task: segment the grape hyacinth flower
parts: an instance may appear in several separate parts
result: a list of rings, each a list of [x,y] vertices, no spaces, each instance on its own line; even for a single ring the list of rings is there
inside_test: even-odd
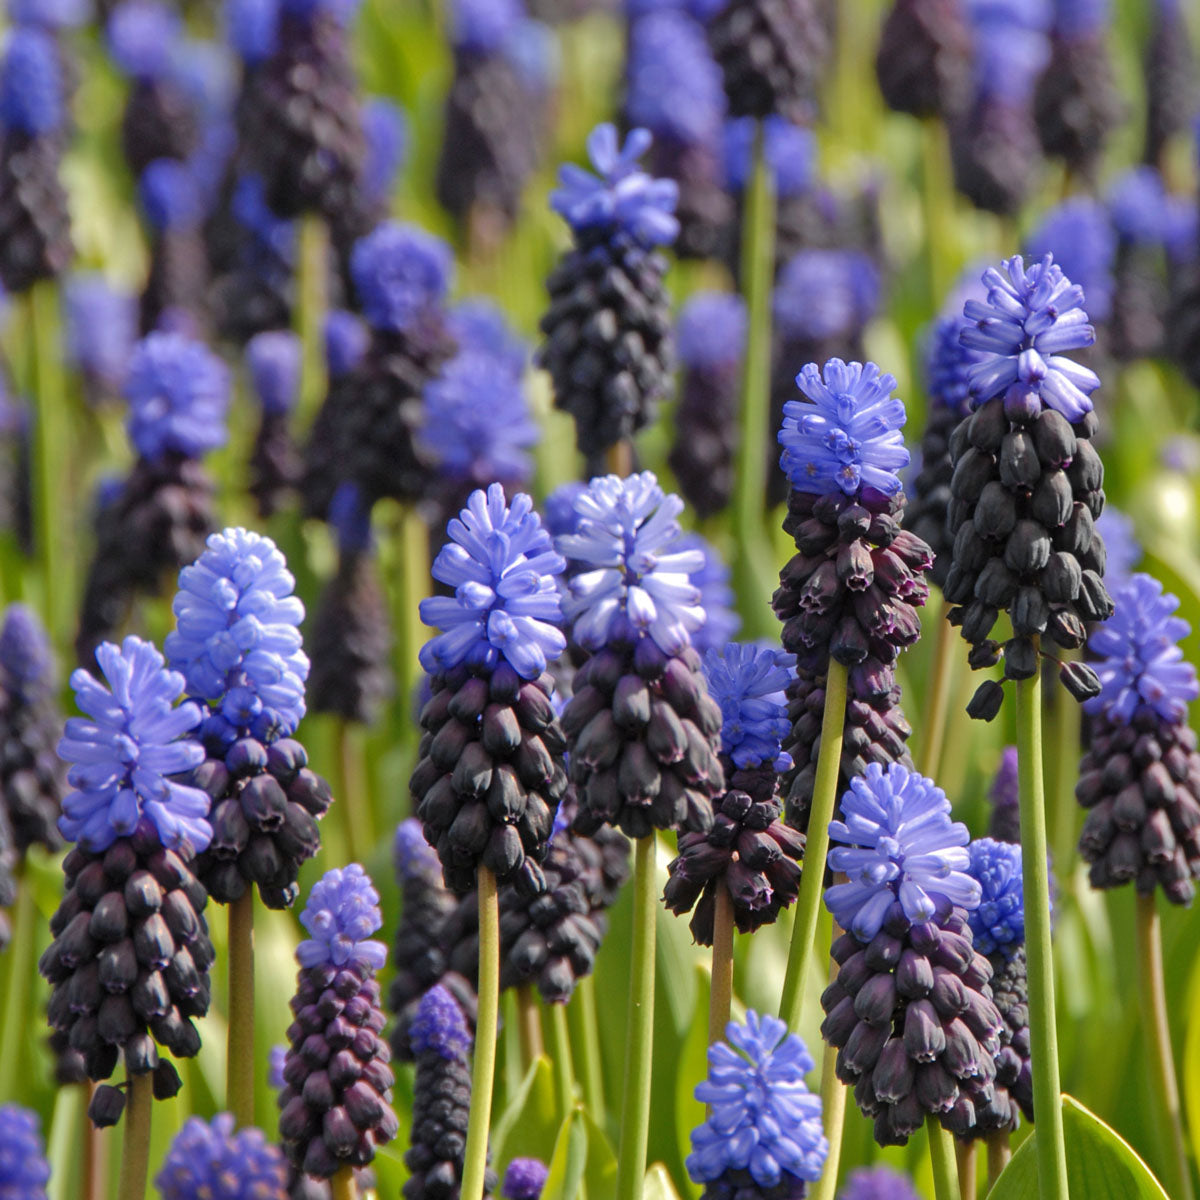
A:
[[[1025,680],[1036,674],[1046,640],[1070,651],[1084,643],[1084,622],[1105,620],[1113,609],[1102,579],[1106,552],[1093,523],[1104,507],[1103,466],[1090,441],[1098,425],[1089,395],[1101,384],[1097,376],[1063,352],[1091,345],[1095,333],[1082,306],[1083,296],[1048,255],[1027,267],[1019,255],[983,272],[987,301],[967,300],[962,343],[985,354],[971,369],[970,382],[975,412],[957,428],[950,442],[954,467],[947,529],[954,537],[952,566],[943,588],[951,621],[973,647],[968,659],[975,670],[994,665],[1003,657],[1005,680]],[[967,710],[973,717],[990,720],[997,714],[1004,695],[1002,683],[989,679],[978,688]],[[1093,671],[1081,662],[1063,665],[1059,677],[1075,699],[1083,700],[1098,688]],[[1011,619],[1013,636],[1002,646],[989,636],[1003,609]]]
[[[62,723],[55,697],[56,682],[53,656],[47,635],[34,611],[23,605],[15,603],[6,609],[0,629],[0,805],[17,855],[22,857],[29,847],[38,843],[52,853],[62,845],[56,824],[65,790],[62,763],[54,749]]]
[[[783,448],[780,463],[791,485],[784,529],[795,538],[798,552],[781,572],[772,607],[783,624],[783,648],[796,656],[798,668],[811,675],[825,675],[831,658],[848,668],[851,695],[860,700],[886,699],[895,687],[894,665],[901,649],[914,643],[921,632],[916,610],[929,595],[924,575],[932,561],[931,549],[911,532],[899,528],[905,501],[897,472],[910,460],[900,430],[906,418],[903,402],[891,396],[896,380],[874,365],[830,359],[822,372],[814,362],[807,365],[796,380],[809,402],[787,401],[779,441]]]
[[[983,358],[982,352],[963,345],[959,338],[967,323],[961,312],[966,298],[984,299],[986,294],[979,281],[977,270],[969,273],[950,295],[928,335],[925,357],[925,381],[929,404],[920,449],[920,466],[909,488],[912,497],[904,522],[906,527],[928,544],[935,555],[929,578],[939,587],[943,587],[951,566],[952,542],[946,533],[946,517],[951,498],[952,465],[949,444],[956,426],[970,414],[970,371]]]
[[[89,404],[95,405],[115,399],[121,392],[128,363],[138,336],[137,303],[132,294],[115,289],[99,273],[79,273],[68,278],[64,290],[64,310],[67,329],[66,339],[68,356],[81,375]]]
[[[208,324],[208,299],[209,269],[201,226],[206,214],[204,200],[192,169],[188,164],[164,157],[147,163],[138,184],[141,206],[151,231],[151,258],[149,275],[140,299],[140,326],[144,334],[185,319],[189,327],[201,332]]]
[[[501,1193],[505,1200],[539,1200],[549,1174],[548,1167],[537,1158],[514,1158],[509,1164],[504,1176]]]
[[[566,742],[550,700],[554,683],[546,668],[565,650],[560,595],[554,580],[565,567],[526,494],[517,493],[509,505],[499,484],[473,492],[461,514],[447,525],[450,540],[434,560],[433,578],[455,590],[453,596],[437,596],[421,601],[421,620],[441,631],[421,648],[419,661],[431,679],[432,696],[419,717],[423,731],[410,788],[416,811],[442,862],[448,887],[461,894],[472,889],[479,866],[535,895],[544,885],[540,870],[558,803],[568,785],[562,757]]]
[[[575,674],[574,693],[563,714],[563,728],[570,742],[570,772],[579,794],[580,811],[574,828],[590,834],[607,822],[640,839],[659,829],[706,830],[712,823],[711,799],[724,787],[724,776],[717,756],[721,712],[708,693],[690,634],[705,622],[698,590],[688,577],[703,564],[699,551],[681,548],[678,517],[684,505],[676,495],[665,495],[651,472],[622,479],[614,475],[596,477],[576,499],[577,530],[556,539],[560,552],[580,568],[570,579],[566,609],[573,641],[590,655]]]
[[[164,571],[175,571],[198,555],[213,524],[213,485],[200,460],[204,454],[224,444],[227,435],[225,421],[230,397],[230,380],[223,362],[203,344],[177,333],[152,333],[137,344],[129,361],[123,391],[129,406],[127,430],[139,458],[113,500],[100,509],[96,517],[96,550],[86,584],[75,648],[81,662],[87,662],[99,641],[122,624],[137,593],[156,594]]]
[[[181,1083],[170,1060],[160,1057],[156,1042],[177,1057],[194,1057],[201,1045],[193,1020],[207,1013],[210,991],[207,974],[214,956],[202,913],[208,896],[191,869],[194,855],[210,843],[209,796],[181,780],[181,774],[198,765],[204,752],[195,735],[203,714],[191,700],[173,707],[185,687],[183,676],[167,667],[154,645],[129,636],[121,646],[104,642],[95,653],[106,684],[80,668],[70,677],[78,705],[88,716],[69,718],[58,752],[71,765],[67,780],[74,789],[64,800],[59,826],[64,837],[77,843],[63,862],[67,893],[50,923],[53,940],[38,966],[51,985],[49,1024],[83,1056],[90,1079],[108,1079],[122,1051],[129,1080],[152,1073],[154,1094],[161,1099],[175,1094]],[[126,1097],[114,1087],[101,1087],[95,1094],[90,1111],[95,1124],[112,1124],[120,1117]]]
[[[371,331],[370,347],[358,368],[333,380],[310,435],[303,492],[308,515],[325,517],[339,483],[355,482],[369,507],[386,496],[411,504],[424,497],[429,487],[431,467],[417,441],[423,413],[422,392],[453,352],[444,306],[453,270],[453,254],[447,243],[412,225],[387,222],[356,244],[351,262],[356,292]]]
[[[1047,213],[1029,239],[1029,250],[1032,257],[1039,258],[1049,251],[1067,276],[1082,287],[1089,319],[1097,325],[1106,325],[1112,313],[1115,282],[1113,272],[1117,250],[1117,236],[1105,207],[1093,197],[1077,196],[1068,199]]]
[[[299,866],[319,850],[318,822],[331,803],[329,784],[308,768],[306,751],[293,735],[305,711],[305,683],[309,667],[298,626],[305,613],[282,554],[270,539],[241,528],[230,528],[209,537],[204,552],[179,574],[179,588],[172,605],[178,627],[166,637],[165,648],[173,667],[185,675],[189,695],[207,705],[202,734],[207,756],[192,777],[212,800],[213,842],[197,862],[197,873],[218,903],[234,903],[254,884],[267,907],[284,908],[295,902]]]
[[[703,1200],[719,1200],[742,1195],[801,1198],[807,1194],[807,1184],[820,1178],[830,1147],[823,1130],[821,1099],[808,1091],[804,1076],[816,1066],[803,1041],[776,1017],[747,1010],[745,1023],[728,1022],[724,1039],[708,1049],[709,1076],[695,1088],[695,1099],[709,1105],[709,1117],[691,1133],[692,1151],[684,1163],[691,1179],[704,1186]]]
[[[471,979],[477,960],[477,948],[463,954],[472,961],[469,969],[461,974],[449,965],[456,948],[448,938],[460,899],[444,886],[441,865],[436,852],[425,840],[419,820],[410,817],[398,825],[393,842],[393,859],[401,896],[401,916],[396,928],[392,956],[397,968],[388,993],[388,1006],[395,1019],[388,1037],[395,1057],[403,1062],[415,1061],[410,1029],[424,995],[437,985],[446,990],[453,998],[473,1034],[478,1002]],[[473,909],[475,900],[472,893],[462,902]]]
[[[484,245],[494,245],[517,218],[524,186],[539,162],[541,106],[509,49],[525,11],[519,0],[454,0],[448,11],[455,72],[444,102],[442,142],[435,181],[436,199],[475,242]]]
[[[1143,551],[1131,517],[1107,504],[1096,524],[1096,528],[1106,547],[1106,560],[1105,575],[1106,585],[1113,594],[1125,587],[1143,557]]]
[[[1146,101],[1145,143],[1143,161],[1162,168],[1164,151],[1171,139],[1191,126],[1197,110],[1197,94],[1195,60],[1185,18],[1179,0],[1154,0],[1149,34],[1143,54]]]
[[[992,813],[989,825],[989,837],[997,841],[1012,843],[1020,843],[1018,755],[1017,746],[1006,746],[1002,752],[1000,762],[989,790],[989,800],[992,806]]]
[[[707,32],[711,52],[722,71],[730,116],[764,118],[774,114],[801,120],[813,103],[829,51],[829,39],[824,17],[816,0],[725,0],[710,6],[706,14]]]
[[[1091,864],[1090,879],[1095,888],[1114,887],[1132,881],[1141,895],[1149,895],[1159,886],[1172,904],[1190,904],[1200,872],[1200,760],[1195,733],[1188,727],[1188,704],[1200,694],[1194,667],[1184,659],[1178,643],[1191,632],[1188,623],[1175,614],[1180,602],[1147,574],[1135,573],[1117,595],[1115,614],[1088,639],[1100,683],[1099,692],[1084,704],[1091,718],[1088,745],[1081,764],[1075,797],[1089,811],[1079,840],[1081,856]]]
[[[983,838],[971,841],[968,847],[970,861],[967,872],[980,883],[982,893],[979,905],[968,914],[975,946],[980,952],[990,957],[1000,954],[1007,956],[1024,941],[1024,902],[1021,872],[1022,855],[1020,844]]]
[[[792,727],[787,719],[785,690],[791,678],[791,656],[768,648],[731,643],[721,652],[709,650],[703,662],[709,692],[722,710],[721,761],[728,789],[714,800],[715,819],[709,831],[680,833],[677,857],[670,863],[663,901],[677,915],[695,909],[690,928],[697,944],[712,945],[717,888],[727,888],[735,926],[745,934],[774,921],[797,897],[804,838],[782,822],[777,773],[791,767],[791,759],[780,746]]]
[[[697,532],[685,532],[676,544],[676,549],[683,551],[697,551],[701,556],[700,566],[689,572],[689,580],[699,593],[698,603],[705,613],[704,623],[691,632],[692,643],[698,654],[702,655],[712,648],[719,648],[735,638],[741,628],[742,620],[736,609],[736,599],[731,582],[731,570],[715,547]]]
[[[1115,358],[1125,361],[1161,355],[1166,345],[1169,297],[1165,249],[1173,231],[1172,205],[1161,173],[1151,165],[1139,165],[1118,176],[1109,187],[1107,197],[1108,210],[1118,239],[1110,348]],[[1186,316],[1189,311],[1189,272],[1180,272],[1178,295],[1171,311],[1173,352],[1187,365],[1187,357],[1180,354],[1181,336],[1187,327]]]
[[[708,258],[717,256],[733,211],[723,183],[721,136],[726,104],[721,72],[713,60],[701,24],[683,8],[665,8],[638,16],[630,25],[624,115],[627,126],[646,128],[653,137],[649,159],[650,174],[675,180],[679,189],[676,215],[681,226],[674,248],[680,258]]]
[[[287,1200],[287,1168],[279,1149],[267,1141],[259,1129],[247,1128],[234,1133],[234,1117],[228,1113],[220,1113],[207,1123],[197,1117],[189,1118],[175,1137],[154,1183],[163,1200],[197,1200],[201,1197],[210,1197],[214,1200]]]
[[[301,464],[291,430],[291,417],[299,398],[303,349],[299,336],[287,330],[272,330],[255,335],[246,345],[245,360],[252,387],[259,404],[261,416],[249,462],[250,477],[247,489],[255,499],[260,518],[269,518],[286,504],[300,480]]]
[[[920,1200],[910,1178],[885,1166],[862,1168],[850,1172],[836,1200]]]
[[[1111,17],[1109,0],[1054,0],[1055,13],[1050,42],[1050,58],[1034,92],[1034,114],[1044,153],[1062,158],[1070,171],[1086,179],[1093,179],[1109,136],[1126,118],[1126,107],[1121,98],[1107,41]]]
[[[333,497],[329,518],[338,541],[338,566],[320,598],[311,635],[312,672],[308,682],[309,705],[314,712],[333,713],[348,721],[372,725],[394,687],[389,667],[392,638],[389,615],[370,532],[370,517],[354,484],[343,483]]]
[[[182,42],[182,23],[177,13],[158,0],[124,0],[113,11],[107,22],[107,47],[117,67],[131,83],[122,118],[121,138],[124,157],[134,177],[140,177],[151,162],[164,158],[186,161],[198,144],[200,132],[200,115],[172,67]]]
[[[56,278],[66,269],[73,254],[67,196],[58,176],[67,115],[61,55],[53,35],[35,26],[18,26],[7,40],[0,66],[0,211],[0,282],[8,293],[22,293],[40,280]]]
[[[433,986],[420,1000],[410,1027],[411,1044],[416,1060],[410,1146],[403,1159],[411,1175],[402,1192],[404,1200],[433,1200],[440,1196],[460,1194],[473,1079],[469,1059],[473,1038],[462,1011],[452,994],[441,986]],[[490,1195],[498,1183],[493,1172],[485,1172],[484,1195]]]
[[[970,97],[971,39],[964,6],[959,0],[894,0],[883,22],[874,70],[885,102],[891,110],[924,118],[939,117],[948,123],[959,116]]]
[[[1007,1097],[998,1097],[994,1084],[1003,1021],[990,995],[991,964],[974,947],[967,913],[978,906],[982,888],[969,874],[968,833],[962,823],[952,822],[946,795],[929,780],[894,764],[886,772],[873,763],[841,799],[842,820],[831,822],[830,870],[845,872],[849,878],[826,889],[826,905],[846,932],[836,939],[831,951],[840,971],[822,995],[822,1036],[838,1049],[837,1074],[853,1091],[862,1112],[875,1119],[875,1138],[880,1145],[904,1144],[930,1114],[960,1136],[974,1127],[999,1128],[1010,1118]]]
[[[683,369],[679,403],[675,414],[676,436],[668,460],[685,499],[701,520],[727,509],[733,493],[738,411],[747,323],[745,304],[735,293],[701,292],[694,294],[682,308],[677,327],[678,354]]]
[[[46,1188],[51,1172],[45,1154],[38,1116],[33,1111],[14,1104],[0,1105],[0,1195],[10,1196],[15,1200],[46,1200]]]
[[[246,79],[238,111],[239,141],[247,149],[248,167],[262,179],[268,205],[279,217],[294,218],[313,211],[331,219],[354,206],[366,152],[359,102],[345,27],[357,6],[357,0],[280,0],[273,50]]]
[[[663,283],[667,261],[656,248],[672,244],[680,228],[674,215],[679,191],[673,180],[655,178],[639,168],[638,161],[653,142],[647,130],[632,130],[622,147],[613,124],[595,126],[588,138],[588,153],[596,175],[570,163],[560,167],[559,188],[551,194],[551,207],[568,221],[574,241],[546,280],[550,304],[539,325],[545,339],[535,361],[551,375],[557,407],[575,419],[577,446],[591,463],[652,421],[659,400],[667,393],[673,358],[668,297]]]
[[[378,894],[360,865],[352,863],[347,868],[329,870],[313,888],[301,920],[310,937],[299,944],[296,955],[300,968],[292,1009],[295,1019],[288,1030],[289,1047],[283,1071],[285,1086],[279,1095],[280,1132],[285,1152],[295,1168],[318,1178],[330,1179],[343,1167],[364,1167],[374,1159],[376,1147],[393,1139],[399,1125],[391,1105],[393,1081],[388,1044],[380,1035],[387,1020],[379,1004],[379,986],[374,975],[386,962],[386,947],[369,936],[382,926]]]

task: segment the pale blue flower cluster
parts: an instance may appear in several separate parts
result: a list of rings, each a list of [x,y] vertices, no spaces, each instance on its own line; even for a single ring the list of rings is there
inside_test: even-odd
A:
[[[326,962],[338,967],[364,964],[376,970],[383,968],[387,955],[386,945],[369,937],[382,926],[379,895],[361,865],[352,862],[348,867],[331,869],[314,885],[300,920],[310,936],[299,944],[296,951],[297,960],[305,969]]]

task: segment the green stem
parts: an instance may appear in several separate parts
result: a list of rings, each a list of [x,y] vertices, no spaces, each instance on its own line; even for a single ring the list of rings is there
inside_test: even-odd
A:
[[[928,701],[927,716],[921,723],[923,739],[919,767],[922,774],[934,780],[940,779],[939,771],[949,715],[951,693],[953,689],[956,658],[953,650],[957,632],[945,617],[943,601],[939,599],[933,602],[937,607],[937,633],[934,644],[934,654],[929,676],[932,686]]]
[[[12,940],[0,960],[0,993],[4,998],[0,1045],[5,1048],[0,1057],[0,1102],[19,1100],[24,1089],[19,1082],[25,1078],[22,1068],[26,1039],[23,1031],[29,1020],[29,995],[31,979],[36,976],[35,902],[31,883],[19,869],[16,875],[17,899],[12,918]]]
[[[397,644],[397,698],[404,708],[403,728],[412,728],[413,722],[407,719],[407,707],[421,673],[418,655],[425,638],[425,630],[419,615],[419,603],[431,593],[428,528],[414,507],[408,506],[402,512],[399,533],[400,538],[399,575],[396,591],[396,614],[394,630]]]
[[[573,1059],[567,1021],[566,1005],[562,1003],[551,1003],[549,1007],[551,1019],[550,1023],[551,1055],[553,1059],[559,1099],[560,1112],[564,1114],[571,1110],[575,1103],[575,1085]]]
[[[322,327],[325,314],[328,252],[325,221],[315,213],[300,218],[298,251],[299,275],[297,292],[298,302],[295,315],[296,331],[301,340],[303,357],[299,412],[303,422],[314,415],[322,400],[326,389],[326,372]]]
[[[544,1045],[540,1012],[536,995],[532,984],[523,984],[516,990],[516,1001],[518,1016],[518,1029],[523,1070],[527,1071],[534,1061],[544,1053]]]
[[[599,1128],[606,1129],[606,1110],[603,1073],[603,1064],[598,1027],[594,977],[589,975],[580,980],[568,1014],[572,1022],[574,1044],[580,1052],[580,1063],[583,1096],[588,1110]]]
[[[1165,987],[1160,924],[1155,894],[1137,896],[1137,933],[1139,1008],[1146,1032],[1155,1098],[1160,1110],[1160,1122],[1169,1131],[1170,1153],[1168,1157],[1167,1190],[1175,1200],[1193,1200],[1194,1194],[1188,1161],[1179,1092],[1172,1052]]]
[[[775,204],[772,176],[765,156],[763,124],[759,122],[755,130],[753,171],[743,210],[742,285],[749,315],[743,372],[742,401],[732,514],[735,539],[734,576],[747,638],[778,636],[767,602],[777,582],[772,558],[762,527],[766,487],[766,471],[770,422],[771,294],[774,270]]]
[[[1047,811],[1053,855],[1052,859],[1060,889],[1067,892],[1073,885],[1072,857],[1075,849],[1079,806],[1074,797],[1074,785],[1081,754],[1081,708],[1061,688],[1056,690],[1053,707],[1049,711],[1052,752],[1048,773],[1051,785]]]
[[[153,1101],[151,1073],[129,1076],[126,1094],[126,1105],[123,1116],[124,1128],[122,1158],[117,1195],[123,1200],[144,1200],[149,1166],[152,1105]]]
[[[962,1200],[975,1200],[978,1188],[978,1139],[966,1142],[956,1141],[955,1145],[959,1183]]]
[[[228,906],[229,971],[227,1059],[227,1106],[239,1127],[246,1128],[255,1125],[254,998],[254,905],[252,888],[248,887],[242,896]]]
[[[460,1200],[482,1200],[488,1157],[488,1144],[496,1055],[496,1040],[499,1011],[499,919],[496,878],[490,869],[480,865],[477,874],[479,932],[478,1013],[472,1075],[472,1089]]]
[[[962,1200],[960,1191],[952,1136],[941,1124],[937,1118],[931,1115],[926,1120],[934,1184],[934,1192],[936,1200]]]
[[[636,841],[633,886],[632,958],[625,1053],[626,1058],[621,1115],[616,1200],[641,1200],[644,1182],[650,1110],[654,1004],[656,924],[655,834]]]
[[[331,1200],[357,1200],[358,1191],[353,1168],[347,1164],[338,1169],[331,1181]]]
[[[733,991],[733,966],[734,922],[731,896],[724,882],[718,882],[715,895],[715,906],[712,954],[712,977],[709,1010],[709,1045],[715,1044],[723,1038],[730,1019]]]
[[[1053,967],[1041,721],[1041,671],[1016,683],[1017,732],[1021,834],[1022,838],[1031,1051],[1035,1111],[1038,1117],[1036,1142],[1041,1200],[1067,1200],[1068,1184],[1058,1056]]]
[[[829,1143],[829,1151],[820,1180],[814,1186],[811,1200],[833,1200],[837,1186],[848,1091],[836,1074],[836,1059],[838,1051],[826,1042],[823,1056],[820,1094],[822,1102],[822,1115],[826,1136]]]
[[[337,724],[338,762],[340,773],[338,798],[345,816],[347,840],[351,859],[358,861],[370,848],[374,842],[371,826],[368,789],[366,785],[366,772],[360,733],[352,724],[344,719],[339,719]]]
[[[1005,1131],[991,1133],[987,1135],[987,1191],[989,1195],[1010,1159],[1012,1155],[1009,1132]]]
[[[847,669],[831,657],[826,684],[818,763],[809,814],[806,850],[779,1014],[789,1029],[798,1030],[802,1013],[805,974],[816,939],[829,841],[829,823],[834,813],[841,760],[847,697]]]
[[[106,1194],[107,1143],[105,1130],[96,1128],[92,1123],[87,1111],[96,1086],[92,1081],[86,1081],[79,1086],[83,1094],[82,1128],[81,1135],[83,1143],[82,1200],[102,1200]]]
[[[950,287],[951,276],[943,239],[946,233],[954,228],[953,220],[955,196],[950,174],[947,135],[944,123],[936,116],[922,121],[922,188],[931,314],[939,311]]]

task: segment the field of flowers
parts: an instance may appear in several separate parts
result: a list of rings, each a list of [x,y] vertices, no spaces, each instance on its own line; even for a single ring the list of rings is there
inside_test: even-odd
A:
[[[354,1200],[800,1200],[1194,1200],[1200,1154],[1200,868],[1200,344],[1200,5],[1181,0],[4,0],[0,82],[0,1200]]]

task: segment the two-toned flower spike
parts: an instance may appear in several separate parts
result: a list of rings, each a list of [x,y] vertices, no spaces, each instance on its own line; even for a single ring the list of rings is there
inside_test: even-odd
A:
[[[461,894],[472,889],[479,866],[487,867],[501,883],[509,881],[534,894],[545,885],[539,868],[567,782],[562,756],[566,743],[550,699],[554,684],[546,668],[566,649],[560,595],[554,579],[565,567],[528,496],[518,492],[509,504],[500,485],[494,483],[486,492],[475,490],[459,517],[448,523],[449,541],[434,561],[433,578],[453,589],[453,595],[428,598],[421,603],[421,620],[441,631],[421,648],[420,661],[431,680],[432,696],[421,712],[422,738],[409,789],[430,844],[436,846],[449,888]]]
[[[1098,427],[1090,396],[1101,383],[1096,375],[1064,353],[1092,344],[1094,331],[1082,306],[1083,296],[1048,255],[1027,267],[1019,256],[983,273],[986,301],[967,300],[962,343],[983,353],[969,375],[975,413],[957,427],[950,443],[954,469],[947,525],[954,538],[951,570],[943,586],[952,621],[972,647],[970,662],[978,670],[1003,660],[1005,680],[1024,680],[1035,675],[1048,642],[1070,651],[1083,645],[1086,623],[1106,619],[1113,605],[1103,583],[1106,551],[1094,524],[1104,507],[1103,466],[1090,440]],[[1090,668],[1076,661],[1061,668],[1062,683],[1079,700],[1095,693],[1099,684]],[[1004,695],[1001,683],[991,679],[980,686],[968,708],[972,716],[989,720],[997,714]],[[1013,635],[1001,645],[990,636],[1002,610],[1010,617]]]
[[[968,914],[979,905],[982,887],[969,873],[968,830],[950,819],[950,804],[933,782],[894,764],[886,771],[872,764],[841,799],[842,820],[832,822],[829,867],[849,877],[826,890],[826,903],[844,932],[831,949],[840,971],[822,996],[824,1038],[838,1049],[837,1073],[853,1090],[861,1110],[875,1120],[875,1138],[881,1145],[902,1144],[932,1114],[952,1132],[963,1134],[977,1125],[995,1128],[1008,1117],[1008,1104],[999,1102],[994,1084],[1004,1022],[990,994],[991,964],[974,948]]]
[[[89,716],[69,718],[58,752],[71,766],[67,779],[74,790],[65,798],[58,828],[75,846],[64,861],[66,896],[50,923],[54,939],[38,966],[52,985],[49,1022],[84,1059],[87,1073],[94,1080],[108,1079],[122,1053],[129,1079],[152,1073],[155,1096],[167,1097],[177,1092],[180,1080],[169,1060],[158,1055],[160,1045],[177,1057],[193,1057],[201,1046],[193,1020],[207,1013],[210,991],[207,973],[214,956],[202,914],[208,895],[193,873],[193,857],[210,842],[209,796],[180,778],[204,758],[196,735],[203,713],[193,701],[174,706],[186,686],[182,674],[166,668],[162,655],[150,644],[129,636],[121,646],[104,643],[96,654],[106,684],[81,669],[71,675],[78,705]],[[124,1095],[110,1086],[97,1089],[90,1113],[97,1124],[114,1124],[124,1107]]]

